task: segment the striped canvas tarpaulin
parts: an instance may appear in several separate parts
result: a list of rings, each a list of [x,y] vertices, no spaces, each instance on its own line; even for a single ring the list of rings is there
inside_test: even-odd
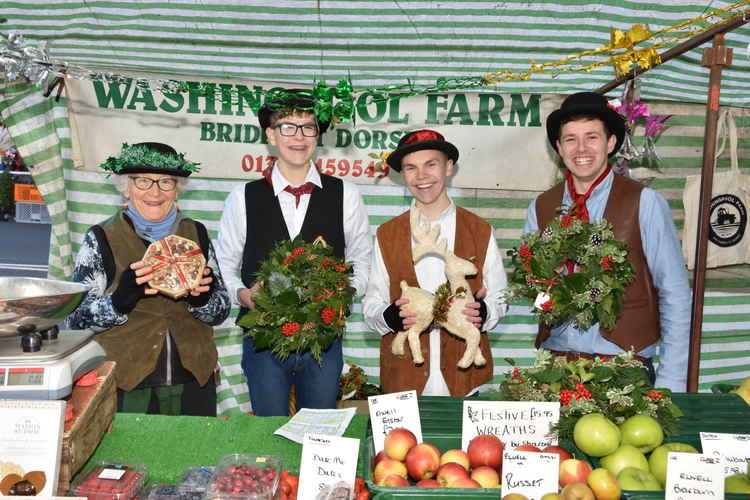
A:
[[[635,23],[649,22],[653,30],[699,16],[707,8],[704,2],[679,1],[543,2],[465,0],[448,2],[414,1],[208,1],[198,2],[29,0],[22,2],[3,2],[3,31],[21,33],[32,40],[51,40],[51,56],[81,65],[143,71],[168,69],[175,74],[311,83],[314,79],[332,81],[350,77],[356,87],[403,83],[430,84],[440,77],[475,76],[505,68],[516,70],[527,68],[531,59],[541,62],[600,46],[608,41],[610,27],[626,29]],[[123,201],[102,174],[74,170],[65,100],[55,103],[27,85],[6,85],[0,97],[2,116],[24,157],[35,160],[35,179],[49,205],[54,224],[50,255],[50,274],[55,277],[69,276],[72,259],[86,229],[112,214]],[[695,50],[641,77],[641,98],[649,99],[654,113],[673,115],[657,144],[661,169],[636,172],[667,197],[679,229],[683,222],[682,197],[685,176],[700,173],[705,109],[700,103],[705,102],[707,71],[700,67],[700,50]],[[704,319],[700,388],[705,391],[716,381],[736,381],[750,374],[750,273],[744,265],[710,272]],[[501,249],[508,249],[518,241],[527,206],[537,192],[472,189],[450,189],[455,201],[491,222]],[[750,29],[742,28],[727,36],[727,44],[735,49],[734,65],[725,74],[721,104],[736,106],[741,168],[750,154],[750,64],[747,57]],[[516,304],[493,333],[497,376],[509,367],[502,358],[514,358],[521,367],[533,362],[534,318],[526,305]],[[240,366],[240,333],[228,322],[215,329],[221,360],[220,412],[248,410],[248,399]],[[181,195],[180,207],[190,216],[204,222],[215,238],[224,198],[238,180],[191,178],[190,189]],[[529,81],[503,83],[500,92],[567,92],[594,89],[614,77],[610,68],[603,67],[591,72],[532,77]],[[366,328],[357,304],[348,325],[345,356],[378,380],[377,336]],[[409,196],[403,187],[361,186],[369,213],[371,229],[407,209]],[[730,2],[711,2],[711,8],[726,6]],[[718,167],[725,168],[729,161],[722,156]]]
[[[3,1],[4,31],[21,33],[30,39],[51,41],[50,55],[72,63],[118,71],[132,69],[188,75],[229,77],[263,81],[310,83],[314,80],[335,81],[349,77],[356,88],[408,83],[433,85],[439,77],[480,76],[505,69],[518,72],[529,69],[532,60],[540,64],[609,44],[611,28],[626,30],[636,23],[647,23],[654,32],[735,3],[725,0],[615,0],[592,2],[574,0],[510,1],[482,0],[273,0],[185,0],[180,2],[111,0],[86,1],[66,0]],[[701,50],[693,50],[643,77],[643,97],[705,103],[707,71],[700,66]],[[500,91],[562,93],[592,89],[614,78],[612,67],[607,64],[592,71],[533,76],[530,80],[503,82]],[[727,44],[737,52],[732,67],[724,73],[723,105],[747,106],[750,94],[750,62],[747,57],[750,29],[745,26],[727,35]]]

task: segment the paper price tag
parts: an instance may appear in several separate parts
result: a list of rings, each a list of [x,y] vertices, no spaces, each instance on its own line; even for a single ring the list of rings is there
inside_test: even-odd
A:
[[[464,400],[462,426],[462,449],[466,450],[471,439],[480,434],[493,434],[500,438],[506,448],[510,449],[526,444],[531,444],[540,448],[557,444],[557,438],[549,435],[551,427],[559,421],[560,405],[556,402],[522,402],[500,401],[482,401]]]
[[[517,493],[525,495],[530,500],[537,500],[547,493],[553,493],[558,491],[559,468],[559,455],[551,453],[504,451],[503,458],[501,490],[504,495],[511,493]]]
[[[743,474],[747,473],[748,467],[750,460],[750,435],[744,434],[714,433],[702,432],[700,434],[703,453],[709,456],[721,458],[724,469],[724,475]]]
[[[724,498],[724,478],[722,464],[720,459],[702,454],[673,452],[669,452],[667,460],[667,473],[665,489],[665,500],[704,500],[708,498],[714,498],[719,499]]]
[[[121,469],[105,468],[96,476],[100,479],[120,480],[127,470]]]
[[[307,500],[343,498],[351,498],[354,492],[359,445],[359,439],[310,433],[304,435],[300,464],[299,491],[298,500]]]
[[[402,427],[411,431],[416,436],[418,442],[422,442],[421,424],[416,391],[408,391],[368,397],[368,402],[373,438],[374,450],[376,454],[383,449],[384,438],[390,430]]]

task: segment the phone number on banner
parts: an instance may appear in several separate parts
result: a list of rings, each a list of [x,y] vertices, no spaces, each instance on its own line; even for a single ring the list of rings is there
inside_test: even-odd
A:
[[[376,168],[376,162],[372,161],[357,159],[355,160],[331,158],[324,159],[319,159],[314,163],[319,172],[332,176],[345,177],[358,177],[381,178],[387,177],[390,167],[385,164]],[[274,156],[254,155],[244,155],[241,162],[242,169],[246,172],[255,172],[260,173],[274,164],[277,158]]]

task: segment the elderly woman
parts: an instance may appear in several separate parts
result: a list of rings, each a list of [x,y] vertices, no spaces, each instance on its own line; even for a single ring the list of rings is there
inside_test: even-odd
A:
[[[216,414],[215,373],[217,356],[212,327],[224,321],[230,310],[230,301],[217,264],[214,250],[204,226],[181,213],[176,204],[177,197],[197,165],[186,160],[169,146],[158,143],[143,143],[130,146],[124,144],[120,157],[108,159],[101,167],[116,174],[118,188],[128,204],[107,221],[91,227],[87,232],[77,256],[73,279],[92,287],[84,302],[68,319],[68,327],[75,329],[90,329],[98,334],[94,337],[106,350],[108,358],[117,362],[116,371],[118,411],[212,416]],[[206,258],[207,266],[200,284],[181,300],[173,300],[146,285],[154,278],[153,269],[141,260],[149,244],[172,233],[197,242]]]

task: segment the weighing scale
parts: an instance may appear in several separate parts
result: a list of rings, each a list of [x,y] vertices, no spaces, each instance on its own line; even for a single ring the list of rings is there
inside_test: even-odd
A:
[[[60,399],[70,395],[75,380],[96,367],[106,359],[106,353],[100,345],[92,340],[93,332],[87,331],[59,330],[57,325],[78,307],[88,291],[89,287],[76,283],[48,279],[7,277],[0,279],[0,398],[15,399]]]

